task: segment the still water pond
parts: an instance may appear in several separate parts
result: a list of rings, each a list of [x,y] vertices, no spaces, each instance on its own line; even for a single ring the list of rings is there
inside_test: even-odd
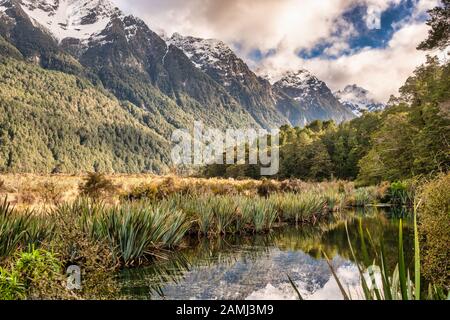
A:
[[[362,296],[359,273],[349,248],[345,224],[347,222],[350,241],[356,252],[358,261],[364,261],[363,244],[359,232],[369,233],[375,244],[383,237],[389,266],[392,271],[397,261],[398,235],[398,216],[381,209],[371,209],[364,212],[349,212],[344,214],[345,219],[335,219],[309,227],[284,227],[265,235],[228,237],[223,239],[189,239],[186,249],[170,255],[168,259],[163,259],[143,268],[124,270],[120,276],[123,297],[135,299],[251,299],[295,299],[296,295],[288,280],[288,274],[296,284],[305,299],[343,299],[341,294],[322,253],[326,253],[343,284],[354,299]],[[411,223],[407,219],[404,225],[405,253],[408,265],[412,265],[412,232]],[[370,248],[368,236],[364,238],[370,261],[376,256]]]

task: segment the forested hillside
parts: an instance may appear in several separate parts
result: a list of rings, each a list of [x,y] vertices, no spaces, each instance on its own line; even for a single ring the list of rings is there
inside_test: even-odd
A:
[[[164,138],[146,125],[146,115],[142,110],[129,103],[121,103],[111,95],[95,87],[86,80],[59,72],[46,70],[33,65],[8,58],[0,60],[0,171],[19,172],[38,172],[42,173],[61,172],[99,171],[104,172],[133,172],[160,171],[167,167],[169,160],[169,142]]]

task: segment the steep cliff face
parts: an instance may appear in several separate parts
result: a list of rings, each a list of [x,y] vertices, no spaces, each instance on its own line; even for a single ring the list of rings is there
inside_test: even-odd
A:
[[[304,125],[311,121],[318,119],[323,120],[334,120],[337,122],[342,122],[356,117],[350,110],[339,102],[325,83],[306,70],[300,70],[296,72],[288,72],[278,81],[274,85],[274,90],[278,96],[278,106],[279,110],[294,110],[292,112],[295,117],[292,121],[296,121],[300,125]],[[303,112],[303,118],[300,112],[295,113],[295,107]]]
[[[197,68],[201,70],[207,74],[218,83],[246,109],[262,127],[277,127],[290,122],[285,116],[276,110],[275,106],[276,102],[273,95],[271,86],[269,82],[257,76],[247,65],[242,59],[238,58],[234,52],[225,44],[221,41],[213,39],[204,39],[192,37],[184,37],[176,33],[170,38],[166,42],[179,48],[187,55]]]

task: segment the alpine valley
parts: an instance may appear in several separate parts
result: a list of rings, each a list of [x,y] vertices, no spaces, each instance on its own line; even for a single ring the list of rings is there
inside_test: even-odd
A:
[[[170,37],[162,37],[154,32],[139,18],[125,14],[107,0],[0,0],[0,171],[13,172],[74,172],[85,171],[118,172],[163,172],[170,167],[170,140],[173,130],[179,128],[191,128],[194,121],[202,121],[205,125],[221,129],[231,127],[273,128],[288,125],[302,127],[315,120],[333,120],[338,123],[352,119],[361,114],[361,110],[378,111],[382,106],[369,99],[345,100],[350,96],[355,97],[356,85],[334,95],[325,83],[306,70],[296,70],[286,73],[277,83],[271,83],[251,70],[226,44],[218,40],[202,39],[175,34]],[[366,98],[367,92],[362,89],[356,91],[356,98]]]

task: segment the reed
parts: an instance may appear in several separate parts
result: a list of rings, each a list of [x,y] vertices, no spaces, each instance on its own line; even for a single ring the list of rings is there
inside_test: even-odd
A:
[[[323,195],[326,201],[328,209],[331,212],[340,211],[345,205],[345,194],[340,192],[333,189],[329,189],[329,190],[324,191]]]
[[[236,233],[235,223],[234,223],[237,218],[237,206],[232,197],[223,196],[217,197],[217,196],[210,199],[211,207],[213,213],[215,225],[215,233],[218,234]]]
[[[361,225],[359,235],[361,239],[362,250],[365,262],[360,262],[356,257],[355,251],[351,243],[348,229],[346,224],[347,239],[352,256],[357,265],[360,276],[364,300],[420,300],[424,299],[433,300],[444,300],[450,298],[450,293],[446,295],[443,289],[434,285],[430,284],[426,295],[422,293],[421,288],[420,248],[417,221],[417,209],[419,205],[414,205],[414,268],[413,279],[411,279],[411,273],[406,266],[404,252],[403,223],[401,219],[399,225],[398,248],[398,262],[392,274],[389,269],[386,261],[385,246],[383,239],[379,241],[380,249],[372,266],[368,266],[370,262],[367,255],[367,250],[365,246],[366,240]],[[323,253],[326,258],[331,271],[345,300],[351,299],[350,294],[346,292],[345,288],[334,270],[332,265],[326,254]],[[368,241],[372,246],[373,252],[377,252],[369,232],[367,233]],[[295,284],[288,278],[299,298],[302,299]],[[378,277],[382,281],[377,281]]]
[[[192,210],[196,210],[190,212],[196,214],[199,231],[202,234],[206,235],[211,232],[214,221],[214,216],[210,204],[207,199],[202,199],[201,201],[188,203],[192,206]]]
[[[274,204],[266,199],[257,197],[259,198],[244,198],[239,200],[239,206],[241,214],[239,221],[240,225],[249,225],[252,232],[258,233],[270,230],[273,226],[278,217],[277,209]]]
[[[214,196],[209,195],[200,197],[190,196],[186,196],[182,197],[182,201],[175,201],[170,198],[166,200],[171,202],[176,209],[184,212],[194,222],[190,231],[197,234],[207,236],[213,236],[248,232],[253,233],[264,232],[272,228],[278,217],[276,208],[272,202],[267,199],[256,196],[252,197],[240,196]]]

